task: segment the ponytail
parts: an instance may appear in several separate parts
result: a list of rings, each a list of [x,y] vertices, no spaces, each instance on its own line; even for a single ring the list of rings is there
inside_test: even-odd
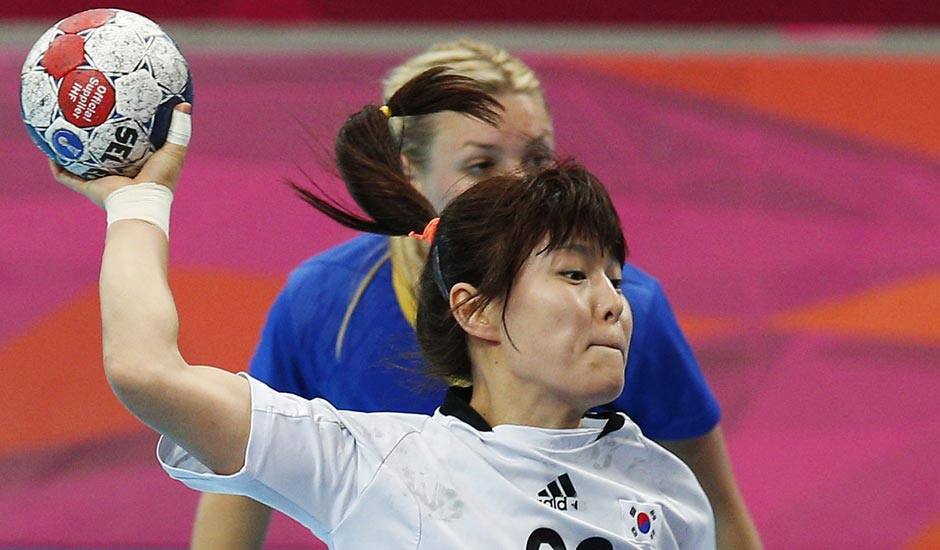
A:
[[[501,104],[483,90],[472,78],[448,73],[448,67],[435,67],[421,73],[401,87],[382,108],[370,105],[349,117],[339,132],[335,144],[335,154],[340,174],[351,196],[369,217],[363,217],[329,196],[313,181],[314,191],[289,182],[296,193],[315,208],[341,224],[356,230],[387,235],[406,235],[412,231],[421,232],[427,223],[437,215],[432,205],[412,184],[401,163],[401,145],[390,130],[388,116],[403,117],[419,116],[452,110],[493,125],[498,123]]]

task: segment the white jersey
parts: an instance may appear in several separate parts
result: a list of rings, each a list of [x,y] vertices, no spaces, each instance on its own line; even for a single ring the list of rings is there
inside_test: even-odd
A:
[[[714,521],[707,498],[690,470],[674,456],[643,436],[633,422],[619,412],[605,417],[585,417],[579,429],[551,429],[506,425],[491,427],[468,405],[466,393],[453,389],[433,416],[396,413],[361,413],[337,410],[323,399],[308,400],[274,391],[244,374],[250,381],[252,406],[250,435],[244,468],[232,475],[216,475],[165,436],[158,445],[158,456],[167,474],[200,491],[246,495],[288,514],[335,549],[383,548],[446,549],[470,548],[536,550],[590,550],[630,548],[714,548]]]

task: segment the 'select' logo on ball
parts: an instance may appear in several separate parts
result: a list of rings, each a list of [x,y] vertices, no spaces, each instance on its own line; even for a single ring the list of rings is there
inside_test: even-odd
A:
[[[59,129],[53,133],[52,140],[53,147],[60,156],[71,160],[75,160],[82,156],[84,150],[84,146],[80,138],[72,132],[66,129]]]
[[[137,143],[139,134],[137,131],[129,127],[117,127],[115,134],[115,140],[109,143],[101,159],[116,162],[120,162],[127,161],[129,156],[133,150],[133,146]]]

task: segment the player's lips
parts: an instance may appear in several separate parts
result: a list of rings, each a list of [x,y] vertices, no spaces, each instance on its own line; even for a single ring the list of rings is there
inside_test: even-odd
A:
[[[618,351],[621,355],[626,356],[625,351],[626,344],[621,340],[610,339],[612,340],[602,340],[594,341],[589,344],[589,347],[599,347],[611,349]]]

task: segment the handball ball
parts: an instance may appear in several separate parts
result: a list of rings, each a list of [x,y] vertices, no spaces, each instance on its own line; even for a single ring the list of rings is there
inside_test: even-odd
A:
[[[22,118],[32,139],[43,152],[71,172],[86,179],[112,175],[135,176],[143,163],[166,139],[173,107],[183,101],[192,102],[192,87],[188,65],[172,39],[151,20],[134,13],[117,9],[92,9],[63,19],[43,34],[30,51],[21,71],[21,106]]]

